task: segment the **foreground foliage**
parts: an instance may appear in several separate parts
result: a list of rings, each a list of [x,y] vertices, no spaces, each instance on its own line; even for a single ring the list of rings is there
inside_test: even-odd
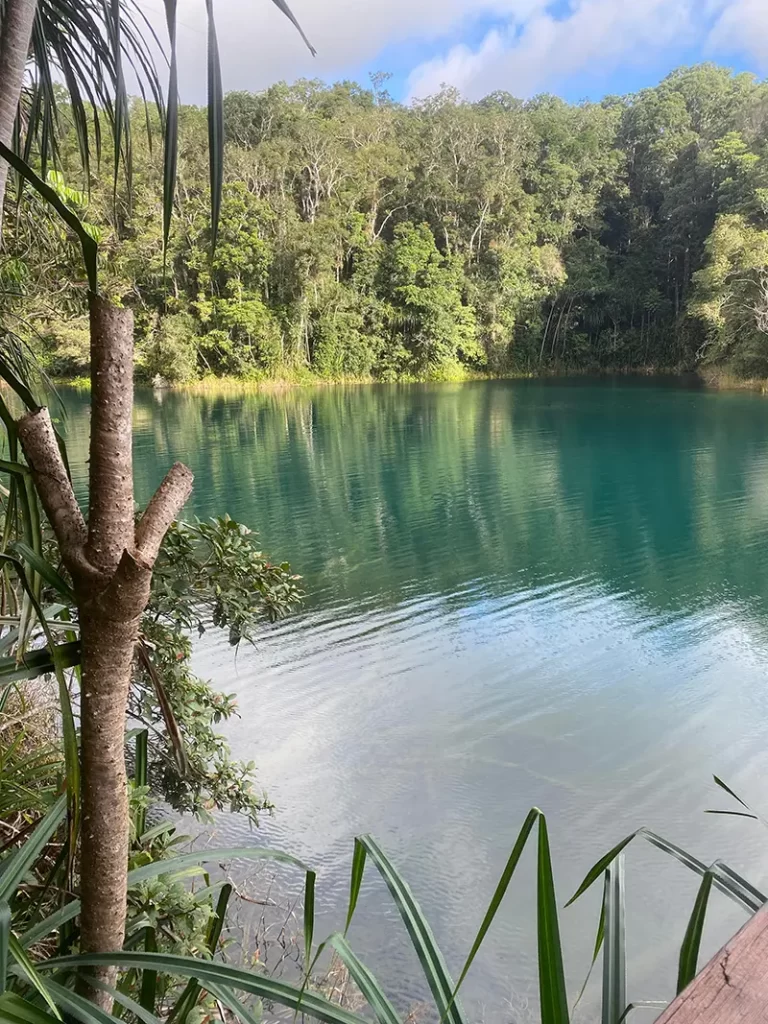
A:
[[[255,824],[259,811],[270,806],[256,781],[254,764],[232,761],[227,744],[217,727],[238,711],[234,697],[217,691],[191,671],[191,634],[221,628],[233,645],[252,638],[261,623],[272,622],[295,609],[302,597],[298,578],[286,563],[274,565],[259,551],[254,533],[225,516],[208,522],[174,525],[161,552],[147,610],[143,617],[128,706],[134,722],[149,728],[147,752],[152,791],[176,809],[205,819],[212,808],[244,812]],[[6,612],[0,628],[0,697],[8,698],[14,681],[56,671],[64,721],[70,783],[76,784],[77,673],[72,677],[71,667],[79,662],[79,628],[72,590],[65,570],[58,565],[50,536],[42,526],[35,492],[18,484],[26,479],[22,464],[5,463],[5,472],[11,472],[10,489],[0,497],[0,505],[6,517],[8,539],[0,553],[0,597]],[[12,780],[5,772],[0,808],[10,799]],[[29,754],[45,765],[49,742]],[[0,766],[14,751],[4,748],[4,736],[0,733]],[[29,794],[18,803],[18,811],[35,809]],[[0,398],[0,413],[7,408]]]
[[[67,839],[61,829],[67,802],[61,797],[28,837],[0,860],[0,1012],[2,1019],[27,1024],[47,1024],[66,1015],[89,1024],[117,1019],[84,1000],[72,985],[78,974],[93,966],[118,965],[121,981],[112,991],[117,1016],[150,1024],[166,1019],[184,1022],[199,1008],[205,1017],[206,1002],[246,1024],[255,1024],[262,1003],[288,1008],[329,1024],[361,1024],[366,1018],[329,1000],[313,984],[313,970],[325,953],[338,956],[378,1024],[396,1024],[403,1019],[374,975],[359,958],[346,937],[355,915],[367,864],[372,864],[385,884],[415,952],[440,1020],[463,1024],[468,1020],[458,994],[513,880],[528,841],[535,841],[537,906],[536,933],[541,1024],[567,1024],[576,1010],[569,1008],[551,854],[545,815],[535,808],[528,814],[457,979],[453,978],[417,899],[391,860],[372,836],[359,837],[355,843],[345,927],[314,946],[315,873],[293,857],[268,849],[212,850],[175,856],[172,826],[151,830],[135,841],[143,850],[129,872],[129,917],[124,952],[109,954],[77,954],[79,900],[66,895],[53,913],[43,900],[30,900],[29,880],[46,869],[52,842],[66,851]],[[304,873],[304,915],[305,977],[292,984],[226,962],[225,918],[233,887],[205,876],[206,886],[194,895],[179,880],[207,861],[221,862],[231,857],[281,862]],[[601,1024],[620,1024],[636,1007],[659,1008],[665,1004],[627,1002],[623,856],[631,841],[642,838],[702,878],[679,955],[678,993],[693,979],[697,969],[701,939],[711,890],[718,889],[749,914],[764,904],[766,897],[720,860],[709,866],[654,833],[642,829],[621,841],[589,870],[569,904],[598,882],[604,886],[592,964],[602,957]],[[198,919],[185,941],[169,930],[183,923],[185,913]],[[163,900],[171,907],[169,923],[163,926]],[[161,900],[153,897],[152,882],[160,882]],[[736,797],[746,816],[756,816]]]

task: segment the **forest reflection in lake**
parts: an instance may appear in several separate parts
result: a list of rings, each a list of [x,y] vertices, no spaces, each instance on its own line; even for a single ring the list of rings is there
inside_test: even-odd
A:
[[[354,834],[371,830],[394,857],[424,905],[451,965],[459,968],[527,809],[536,803],[549,814],[559,900],[564,903],[589,865],[622,836],[645,823],[708,861],[722,855],[759,885],[767,875],[766,838],[752,822],[704,816],[705,807],[723,805],[710,780],[714,771],[759,805],[768,764],[768,402],[752,394],[719,394],[628,382],[525,382],[300,389],[246,394],[139,393],[136,412],[137,497],[144,501],[174,458],[188,462],[197,479],[188,513],[203,517],[226,512],[259,531],[265,549],[302,573],[309,596],[304,609],[234,656],[224,637],[205,636],[196,665],[222,689],[238,692],[243,717],[227,729],[236,753],[255,762],[278,811],[255,838],[233,818],[219,823],[222,838],[279,844],[319,868],[320,932],[342,924]],[[628,853],[629,997],[662,998],[672,995],[676,965],[667,960],[683,933],[697,882],[649,846]],[[536,1003],[532,859],[528,860],[466,985],[474,1020],[526,1020],[525,1000]],[[382,885],[371,879],[364,891],[354,941],[406,1010],[427,995]],[[588,964],[597,918],[597,893],[562,915],[571,987],[577,990]],[[67,394],[67,429],[76,484],[84,487],[87,396]],[[737,910],[717,899],[705,954],[742,922]]]

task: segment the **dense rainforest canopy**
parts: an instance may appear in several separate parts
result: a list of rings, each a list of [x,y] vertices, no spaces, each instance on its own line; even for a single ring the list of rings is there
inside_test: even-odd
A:
[[[104,288],[136,311],[141,372],[146,380],[186,381],[205,373],[250,377],[407,378],[563,370],[724,367],[742,375],[768,376],[768,85],[710,64],[675,71],[656,87],[631,96],[573,105],[548,94],[523,102],[501,92],[471,104],[450,89],[407,108],[390,100],[384,75],[373,75],[369,89],[347,82],[278,84],[259,94],[231,93],[225,98],[226,180],[218,248],[211,262],[205,110],[182,107],[177,217],[166,261],[162,244],[162,153],[144,131],[144,106],[133,109],[133,180],[117,185],[107,155],[85,182],[65,99],[60,103],[58,168],[42,168],[50,183],[90,224],[101,240]],[[88,359],[85,286],[77,251],[39,200],[15,206],[11,188],[7,198],[8,238],[1,269],[11,327],[31,340],[55,375],[79,375]]]

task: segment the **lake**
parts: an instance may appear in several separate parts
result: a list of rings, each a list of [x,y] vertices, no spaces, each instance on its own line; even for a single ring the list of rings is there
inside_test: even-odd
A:
[[[760,885],[768,873],[768,836],[753,821],[704,815],[706,808],[735,806],[712,785],[713,772],[768,811],[768,402],[757,395],[712,393],[623,380],[619,382],[512,382],[323,388],[226,395],[139,392],[135,414],[137,495],[144,502],[174,459],[184,460],[197,476],[188,513],[203,517],[225,512],[259,531],[264,549],[302,574],[309,597],[302,612],[263,633],[257,645],[234,654],[224,638],[209,634],[200,644],[195,666],[221,688],[238,694],[242,717],[226,730],[237,755],[255,761],[277,812],[255,833],[227,816],[219,824],[218,841],[268,843],[295,853],[318,868],[319,937],[343,923],[354,834],[371,831],[395,860],[423,904],[452,969],[459,969],[527,810],[537,804],[548,816],[559,900],[564,903],[597,857],[638,826],[647,825],[709,862],[721,856]],[[630,999],[672,998],[678,948],[697,887],[695,878],[647,844],[630,847],[626,860]],[[536,1019],[534,874],[532,848],[467,982],[465,1002],[473,1020],[513,1022]],[[351,938],[406,1011],[428,997],[383,884],[370,873]],[[570,989],[575,996],[589,964],[600,900],[597,890],[561,915]],[[84,482],[87,396],[67,394],[69,436],[77,485]],[[715,893],[703,951],[709,955],[743,920],[737,908]]]

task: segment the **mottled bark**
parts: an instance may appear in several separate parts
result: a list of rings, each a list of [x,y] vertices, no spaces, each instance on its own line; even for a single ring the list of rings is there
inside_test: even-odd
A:
[[[64,550],[71,552],[83,550],[87,537],[87,528],[80,509],[70,485],[48,410],[41,408],[22,419],[18,425],[18,433],[41,498],[52,526]]]
[[[192,488],[193,477],[189,469],[181,463],[176,463],[171,468],[150,502],[136,529],[136,542],[144,557],[154,562],[166,533],[179,512],[180,504],[184,503]]]
[[[14,125],[23,84],[26,65],[38,0],[5,0],[2,20],[0,24],[0,141],[7,146],[11,145]],[[10,166],[4,160],[0,160],[0,235],[2,231],[3,200]]]
[[[134,512],[132,456],[133,350],[133,316],[131,310],[114,307],[98,296],[90,296],[91,381],[91,435],[89,477],[89,496],[90,504],[86,555],[93,565],[105,572],[115,571],[124,550],[134,545]]]
[[[47,409],[29,413],[19,422],[19,436],[44,507],[74,581],[82,646],[81,742],[82,778],[81,889],[81,949],[85,952],[111,952],[122,948],[125,924],[129,824],[124,746],[127,702],[138,628],[149,598],[152,569],[165,533],[192,491],[192,473],[180,464],[173,466],[135,529],[132,463],[133,324],[130,311],[114,307],[97,296],[91,296],[91,367],[92,398],[90,460],[90,509],[87,527],[78,506],[60,454]],[[88,995],[100,1006],[109,1010],[112,1001],[107,993],[88,987]],[[114,985],[116,968],[93,968],[96,978]]]
[[[124,753],[125,718],[135,642],[139,619],[109,619],[97,613],[84,612],[80,620],[82,647],[81,743],[82,791],[81,857],[80,862],[82,907],[80,918],[82,951],[97,952],[120,950],[124,935],[127,891],[126,870],[129,848],[127,783]],[[117,971],[113,968],[95,968],[95,972],[106,984],[114,985]],[[111,999],[98,991],[95,998],[106,1009],[111,1009]]]

